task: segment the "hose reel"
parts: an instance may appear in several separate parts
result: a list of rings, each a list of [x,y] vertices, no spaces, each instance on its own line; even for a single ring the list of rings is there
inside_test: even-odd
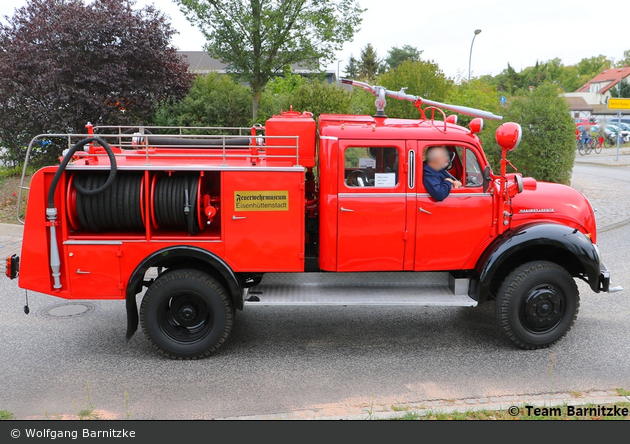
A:
[[[68,220],[73,230],[86,230],[92,232],[118,232],[123,231],[136,232],[145,230],[145,208],[145,186],[146,178],[143,172],[119,172],[108,188],[103,187],[109,177],[107,173],[77,172],[70,176],[67,188],[67,208]],[[203,178],[199,172],[194,173],[157,173],[150,177],[149,202],[150,223],[153,229],[164,232],[184,231],[193,236],[210,224],[217,213],[216,201],[203,192]],[[97,194],[85,194],[101,189],[105,189]]]

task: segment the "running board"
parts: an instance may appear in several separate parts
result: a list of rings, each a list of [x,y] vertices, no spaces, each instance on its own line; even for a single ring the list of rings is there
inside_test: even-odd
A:
[[[249,289],[244,296],[244,303],[249,306],[259,305],[263,306],[288,305],[332,305],[403,306],[443,306],[474,307],[478,303],[467,295],[468,279],[455,279],[447,273],[381,272],[377,273],[288,273],[266,274],[260,284]]]

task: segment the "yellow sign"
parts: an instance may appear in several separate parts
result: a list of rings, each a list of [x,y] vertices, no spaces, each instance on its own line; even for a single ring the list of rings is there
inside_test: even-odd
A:
[[[234,211],[289,211],[288,202],[288,191],[275,190],[277,191],[235,191],[234,195],[235,204]]]
[[[626,98],[609,98],[608,103],[608,108],[611,109],[630,109],[630,99]]]

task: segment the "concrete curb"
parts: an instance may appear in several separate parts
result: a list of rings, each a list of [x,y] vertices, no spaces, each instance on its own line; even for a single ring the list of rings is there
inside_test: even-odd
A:
[[[554,407],[596,405],[627,403],[630,402],[630,396],[618,396],[615,391],[600,392],[583,393],[579,398],[566,393],[542,395],[505,396],[498,398],[486,398],[440,401],[431,401],[393,406],[375,406],[362,408],[360,413],[343,415],[333,414],[327,415],[324,409],[318,410],[303,410],[285,413],[226,417],[212,419],[219,420],[389,420],[403,417],[407,413],[414,413],[421,417],[437,413],[462,413],[489,410],[506,410],[514,406],[520,409],[516,416],[528,416],[524,406],[541,407]]]
[[[3,236],[19,237],[19,238],[23,237],[24,226],[20,224],[10,224],[0,223],[0,235]]]
[[[595,166],[612,167],[625,167],[630,166],[630,163],[620,164],[614,164],[602,163],[594,162],[582,161],[578,161],[580,162],[575,162],[576,164],[585,165]]]
[[[619,228],[626,225],[630,223],[630,219],[626,219],[597,229],[597,234],[613,230],[614,229]]]

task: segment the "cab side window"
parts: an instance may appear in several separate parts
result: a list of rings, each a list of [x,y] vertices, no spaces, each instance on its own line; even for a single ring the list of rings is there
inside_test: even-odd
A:
[[[348,147],[345,151],[344,156],[345,182],[346,186],[353,188],[358,187],[373,187],[388,188],[397,187],[399,180],[399,154],[397,148],[391,147]]]
[[[458,164],[462,166],[457,173],[454,171],[450,171],[457,179],[461,181],[463,186],[467,188],[483,186],[483,176],[479,161],[474,151],[468,148],[458,146],[454,148],[456,155],[453,163]],[[456,169],[454,165],[453,169]],[[461,172],[463,169],[463,175]]]
[[[480,164],[476,155],[472,150],[467,148],[465,151],[466,155],[465,160],[465,180],[464,185],[467,187],[479,187],[483,185],[483,173]]]

